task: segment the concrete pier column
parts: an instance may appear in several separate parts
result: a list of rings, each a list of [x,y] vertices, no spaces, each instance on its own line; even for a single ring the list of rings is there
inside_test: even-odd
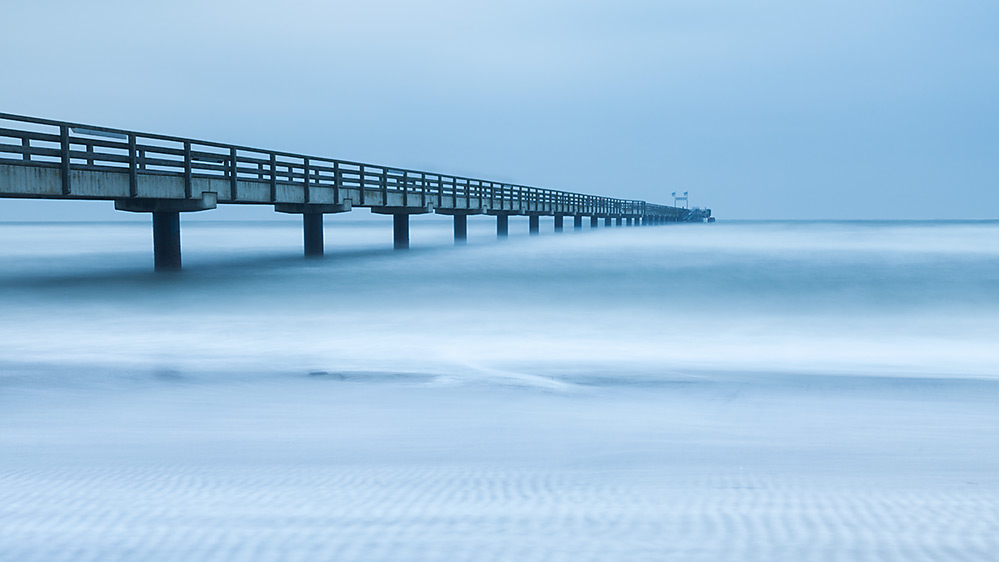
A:
[[[386,215],[392,215],[393,219],[393,247],[398,250],[408,249],[410,245],[409,226],[409,216],[415,214],[425,214],[435,211],[432,204],[416,206],[375,206],[371,207],[371,212],[375,214]]]
[[[619,216],[617,218],[616,216],[616,221],[615,223],[617,227],[621,227],[623,224],[623,217]]]
[[[606,216],[604,220],[604,226],[606,227],[610,227],[612,224],[612,219],[610,216]]]
[[[564,219],[564,215],[555,214],[554,219],[554,232],[562,232],[564,227],[563,223]]]
[[[468,216],[471,215],[484,213],[486,209],[476,208],[464,208],[460,209],[450,208],[435,208],[434,213],[453,217],[454,245],[463,245],[467,244],[467,232]]]
[[[649,224],[649,217],[645,216],[647,217],[642,217],[642,226],[648,226]]]
[[[324,255],[323,217],[323,213],[303,213],[304,253],[306,257],[317,257]]]
[[[581,230],[582,228],[582,216],[580,215],[575,215],[573,218],[573,224],[574,230]]]
[[[318,257],[324,255],[324,247],[323,214],[329,214],[349,212],[352,208],[350,200],[337,204],[312,204],[280,203],[275,205],[275,212],[290,214],[302,214],[303,230],[304,254],[307,257]]]
[[[626,226],[630,227],[633,226],[633,221],[632,217],[626,217]]]
[[[409,213],[397,213],[393,215],[393,245],[394,249],[408,249],[410,241],[409,236]]]
[[[467,243],[467,214],[456,214],[453,216],[454,224],[454,243],[457,245],[462,245]]]
[[[156,271],[181,271],[180,212],[193,212],[214,209],[217,205],[216,193],[206,192],[201,194],[200,198],[182,199],[128,198],[115,199],[115,210],[131,212],[151,213],[153,230],[154,266]]]
[[[503,214],[496,214],[497,224],[497,238],[508,238],[508,231],[509,215]]]
[[[157,211],[152,213],[155,271],[181,271],[180,215],[179,211]]]
[[[537,215],[529,215],[529,231],[530,235],[539,235],[540,231],[540,217]]]
[[[599,224],[599,220],[597,216],[591,216],[590,221],[590,227],[593,228],[597,228]]]

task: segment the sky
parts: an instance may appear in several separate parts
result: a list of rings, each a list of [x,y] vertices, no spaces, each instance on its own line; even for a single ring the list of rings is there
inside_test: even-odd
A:
[[[672,204],[671,191],[690,191],[690,205],[711,208],[720,219],[991,219],[999,212],[999,3],[994,0],[814,0],[734,1],[730,0],[400,1],[328,2],[188,1],[155,2],[4,0],[0,20],[0,112],[72,121],[653,202]],[[0,200],[0,220],[43,217],[101,219],[115,214],[109,203],[49,202]],[[243,209],[213,214],[221,218],[259,216],[270,209]]]

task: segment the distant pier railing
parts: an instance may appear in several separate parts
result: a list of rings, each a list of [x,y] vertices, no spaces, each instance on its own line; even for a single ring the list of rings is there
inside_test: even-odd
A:
[[[467,215],[484,214],[497,216],[497,235],[506,236],[509,215],[528,215],[532,234],[538,233],[538,216],[555,216],[555,230],[561,230],[563,216],[573,216],[576,229],[588,215],[594,227],[602,217],[606,223],[649,224],[702,221],[710,217],[710,210],[691,210],[634,200],[613,198],[451,175],[133,131],[0,113],[0,197],[113,200],[119,210],[153,213],[157,269],[177,269],[180,265],[179,213],[211,209],[220,204],[273,204],[277,211],[304,215],[306,255],[322,254],[322,214],[345,212],[355,207],[367,207],[376,213],[393,215],[395,247],[408,247],[408,215],[433,212],[454,216],[456,243],[465,241]]]

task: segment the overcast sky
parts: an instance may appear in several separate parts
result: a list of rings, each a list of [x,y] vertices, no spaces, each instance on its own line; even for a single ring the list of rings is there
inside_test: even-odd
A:
[[[997,218],[999,206],[999,1],[848,0],[506,1],[212,2],[31,1],[6,1],[0,12],[0,111],[466,175],[581,192],[668,202],[671,190],[690,190],[692,205],[711,207],[720,218]],[[40,216],[56,206],[0,200],[0,220]],[[70,203],[58,211],[96,219],[92,205]]]

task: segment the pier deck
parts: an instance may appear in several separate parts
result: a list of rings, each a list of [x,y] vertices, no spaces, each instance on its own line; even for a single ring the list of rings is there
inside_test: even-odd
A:
[[[15,198],[110,200],[118,210],[153,214],[156,269],[180,269],[179,213],[213,209],[220,204],[272,205],[277,212],[303,214],[305,254],[322,255],[322,216],[365,207],[378,214],[393,215],[395,248],[408,248],[408,215],[434,213],[454,216],[456,244],[464,241],[468,214],[496,215],[498,237],[506,236],[509,215],[529,216],[531,233],[538,233],[538,216],[555,216],[556,231],[561,231],[562,217],[572,216],[578,229],[583,217],[590,217],[592,227],[603,217],[606,223],[643,225],[706,220],[711,215],[710,209],[692,209],[479,179],[228,144],[0,113],[0,197]]]

